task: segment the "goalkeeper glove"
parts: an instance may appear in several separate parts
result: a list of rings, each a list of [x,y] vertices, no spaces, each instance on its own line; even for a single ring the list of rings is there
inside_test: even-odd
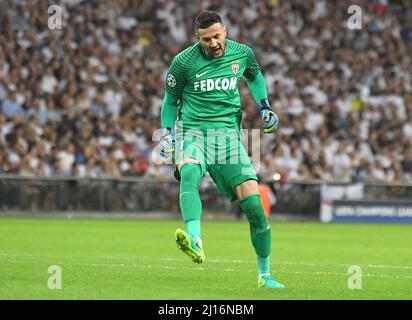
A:
[[[162,132],[162,137],[159,144],[160,146],[160,155],[166,159],[170,157],[173,153],[175,149],[175,140],[176,142],[174,129],[172,129],[168,127],[169,128],[164,128]]]
[[[264,122],[263,126],[263,130],[265,134],[274,132],[277,130],[279,123],[279,117],[271,110],[268,99],[263,99],[258,103],[258,107],[261,114],[261,116]]]

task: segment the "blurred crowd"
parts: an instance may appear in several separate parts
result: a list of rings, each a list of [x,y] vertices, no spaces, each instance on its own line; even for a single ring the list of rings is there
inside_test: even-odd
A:
[[[172,177],[173,166],[157,165],[157,152],[151,152],[159,145],[152,136],[160,127],[160,112],[164,91],[165,75],[172,58],[183,49],[195,42],[193,19],[203,8],[219,11],[228,29],[228,38],[248,44],[253,48],[266,80],[272,108],[280,115],[281,125],[277,135],[261,136],[260,176],[276,176],[283,181],[323,179],[331,181],[412,182],[412,4],[409,0],[339,1],[313,0],[230,0],[226,1],[108,0],[67,0],[55,1],[62,9],[62,30],[49,30],[48,0],[2,0],[0,6],[0,173],[14,173],[24,176],[122,177],[129,176]],[[255,103],[243,81],[241,87],[244,128],[259,128],[262,124]],[[348,8],[352,3],[362,7],[362,27],[359,31],[348,28]]]

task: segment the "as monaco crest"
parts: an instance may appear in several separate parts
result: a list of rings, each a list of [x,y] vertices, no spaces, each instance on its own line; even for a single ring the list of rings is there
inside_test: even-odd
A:
[[[232,64],[232,70],[234,74],[238,74],[237,73],[239,70],[239,65],[238,61],[234,61]]]

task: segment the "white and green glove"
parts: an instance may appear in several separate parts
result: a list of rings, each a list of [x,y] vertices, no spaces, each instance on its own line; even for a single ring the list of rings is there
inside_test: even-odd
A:
[[[176,142],[174,129],[168,128],[164,128],[162,132],[162,137],[159,144],[160,146],[160,155],[165,158],[167,159],[171,156],[173,155],[175,148],[175,142]]]
[[[268,99],[263,99],[258,103],[258,107],[261,114],[261,116],[264,122],[263,126],[263,130],[265,134],[272,133],[276,131],[278,127],[279,123],[279,117],[271,110]]]

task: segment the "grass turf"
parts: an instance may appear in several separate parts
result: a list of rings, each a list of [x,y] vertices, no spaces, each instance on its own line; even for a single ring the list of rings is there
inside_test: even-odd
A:
[[[272,273],[278,281],[286,285],[286,289],[274,290],[257,288],[257,272],[253,249],[250,242],[247,221],[229,222],[203,222],[202,228],[206,259],[204,264],[196,265],[177,249],[174,240],[174,230],[183,223],[179,221],[127,221],[18,219],[0,218],[0,299],[186,299],[190,300],[215,299],[412,299],[412,225],[288,223],[272,223]],[[47,285],[50,275],[47,269],[52,265],[59,265],[62,271],[62,290],[50,290]],[[348,267],[356,264],[362,269],[361,290],[348,289]]]

